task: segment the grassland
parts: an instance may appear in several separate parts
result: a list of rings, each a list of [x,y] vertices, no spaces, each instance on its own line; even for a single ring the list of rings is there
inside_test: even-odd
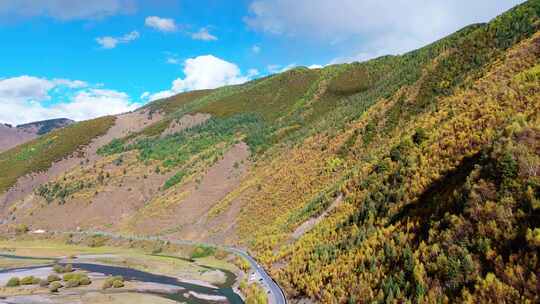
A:
[[[211,114],[218,117],[227,117],[242,113],[256,113],[268,120],[274,120],[291,110],[294,102],[302,98],[313,83],[318,77],[318,72],[303,68],[297,68],[275,76],[269,77],[260,81],[246,84],[244,89],[237,93],[225,97],[197,109],[199,111]]]
[[[165,114],[165,115],[170,114],[176,111],[183,106],[195,100],[206,96],[212,93],[214,90],[197,90],[180,94],[170,97],[156,101],[149,104],[143,108],[149,109],[150,112],[153,113],[159,112]]]
[[[30,173],[45,171],[55,162],[69,156],[89,143],[95,138],[106,133],[109,128],[114,124],[115,118],[110,116],[103,117],[74,124],[65,128],[53,131],[43,136],[7,151],[0,154],[0,188],[0,193],[4,192],[14,185],[19,177],[23,176]]]

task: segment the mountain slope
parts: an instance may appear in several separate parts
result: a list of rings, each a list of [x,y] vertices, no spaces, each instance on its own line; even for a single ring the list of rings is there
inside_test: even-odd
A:
[[[4,194],[6,229],[21,224],[56,230],[93,229],[234,244],[248,248],[285,288],[292,302],[313,301],[328,303],[385,302],[539,302],[538,266],[540,191],[540,0],[530,0],[486,24],[472,25],[427,46],[401,56],[387,56],[361,63],[336,65],[314,70],[299,68],[239,85],[182,94],[147,105],[133,116],[140,117],[137,124],[123,117],[110,118],[99,134],[89,133],[54,158],[65,157],[77,149],[94,152],[28,188],[32,190],[14,196],[13,188]],[[83,130],[81,122],[0,155],[0,169],[12,170],[28,151],[40,150],[44,140],[63,130]],[[5,177],[2,190],[20,183],[35,165]],[[49,158],[41,167],[46,170],[52,164]]]
[[[32,139],[36,137],[36,133],[27,132],[13,127],[9,125],[0,124],[0,152],[7,150],[19,144],[23,143]]]
[[[11,148],[47,133],[55,129],[62,128],[75,122],[69,119],[61,118],[59,119],[54,119],[29,123],[13,127],[9,125],[0,125],[0,152],[8,150]]]

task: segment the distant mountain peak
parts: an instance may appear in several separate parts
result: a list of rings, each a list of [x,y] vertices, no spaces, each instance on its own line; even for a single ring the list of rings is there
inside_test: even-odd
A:
[[[74,123],[75,121],[65,118],[58,118],[56,119],[52,119],[27,123],[15,126],[7,123],[0,123],[0,152],[4,151],[21,144],[33,139],[39,136],[50,132],[56,129],[65,127]]]
[[[42,135],[47,133],[55,129],[64,127],[71,124],[76,121],[66,118],[58,118],[56,119],[52,119],[46,120],[27,123],[25,124],[17,125],[17,129],[19,129],[28,132],[35,133],[38,135]]]

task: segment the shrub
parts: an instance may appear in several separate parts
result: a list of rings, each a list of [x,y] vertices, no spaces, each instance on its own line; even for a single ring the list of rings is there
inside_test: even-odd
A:
[[[58,292],[59,289],[63,287],[63,286],[60,282],[56,281],[54,282],[52,282],[49,286],[49,291],[52,292]]]
[[[73,270],[73,268],[71,264],[67,264],[66,266],[65,264],[64,271],[65,273],[72,272]]]
[[[57,273],[63,273],[64,271],[64,270],[63,266],[59,265],[60,264],[55,264],[53,267],[53,271]]]
[[[246,300],[245,303],[250,304],[264,304],[268,303],[267,298],[267,296],[262,287],[255,283],[253,284],[248,284],[245,279],[239,285],[240,289],[245,296]]]
[[[57,281],[60,281],[61,279],[58,275],[52,274],[47,277],[47,281],[50,283]]]
[[[191,254],[191,259],[201,258],[213,255],[215,252],[215,248],[207,246],[197,246],[193,252]]]
[[[112,287],[113,281],[109,279],[108,279],[104,281],[102,287],[102,289],[107,289]]]
[[[417,145],[419,145],[429,138],[426,130],[421,128],[418,128],[413,136],[413,142]]]
[[[115,288],[119,288],[124,287],[124,278],[121,276],[116,276],[108,278],[103,282],[102,289],[107,289],[112,287]]]
[[[362,138],[364,144],[367,145],[371,143],[376,134],[376,125],[375,121],[371,120],[366,126],[363,131]]]
[[[84,286],[92,284],[91,283],[91,281],[89,277],[85,276],[86,277],[82,277],[79,282],[79,284]]]
[[[23,277],[20,281],[20,284],[23,285],[29,285],[36,284],[40,281],[36,281],[36,279],[39,280],[39,279],[32,276],[25,276],[27,277]]]
[[[183,171],[179,171],[181,172],[178,172],[173,176],[166,181],[163,187],[163,190],[165,190],[181,182],[186,175],[187,174]]]
[[[77,287],[81,285],[88,285],[92,284],[90,279],[87,275],[82,273],[75,272],[73,273],[64,274],[63,279],[66,283],[66,287]]]
[[[124,287],[124,282],[119,280],[117,280],[113,281],[113,284],[112,284],[114,288],[120,288]]]
[[[6,284],[6,287],[15,287],[20,285],[20,279],[17,277],[14,277],[10,278]]]
[[[63,281],[68,281],[76,277],[77,275],[78,277],[78,273],[70,273],[63,275]]]
[[[390,157],[394,162],[399,161],[405,158],[405,157],[408,153],[409,149],[412,147],[413,143],[408,139],[401,141],[398,145],[393,147],[390,151]]]
[[[102,147],[100,147],[97,151],[98,154],[103,156],[104,155],[108,155],[120,153],[124,151],[124,148],[123,141],[119,139],[113,139],[110,143]]]
[[[251,266],[249,262],[245,258],[238,256],[236,256],[233,261],[233,265],[234,264],[243,271],[246,272],[250,270]]]
[[[29,230],[28,226],[24,224],[20,224],[16,226],[15,229],[16,234],[23,234],[28,232]]]
[[[57,264],[53,266],[53,270],[57,273],[69,273],[73,271],[73,268],[71,264],[67,264],[64,266]]]
[[[80,284],[79,280],[78,280],[74,278],[73,278],[69,280],[65,283],[65,287],[67,288],[71,288],[78,287]]]
[[[104,246],[109,239],[109,238],[103,235],[96,235],[98,234],[94,235],[90,238],[87,241],[87,246],[92,247],[100,247]]]
[[[155,255],[160,253],[164,250],[163,249],[160,245],[156,245],[152,250],[151,253]]]
[[[499,172],[502,177],[507,179],[511,179],[516,177],[518,173],[518,164],[516,160],[514,158],[511,153],[505,153],[501,158],[499,161],[497,165],[498,169]]]
[[[241,290],[246,289],[248,285],[246,280],[245,279],[241,281],[239,285],[239,287]]]
[[[213,255],[219,260],[223,260],[229,256],[229,253],[227,251],[223,250],[217,250],[215,254]]]

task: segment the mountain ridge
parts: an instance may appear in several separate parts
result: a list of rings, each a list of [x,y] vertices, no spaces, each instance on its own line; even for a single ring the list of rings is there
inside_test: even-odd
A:
[[[34,129],[38,130],[34,132],[38,135],[42,135],[47,133],[55,129],[59,128],[64,127],[73,123],[76,121],[66,118],[58,118],[54,119],[50,119],[22,124],[16,126],[16,128],[31,131]]]
[[[0,124],[0,152],[4,151],[49,132],[55,129],[62,128],[76,122],[66,118],[59,118],[57,119],[52,119],[27,123],[15,126],[15,127],[9,124]]]

